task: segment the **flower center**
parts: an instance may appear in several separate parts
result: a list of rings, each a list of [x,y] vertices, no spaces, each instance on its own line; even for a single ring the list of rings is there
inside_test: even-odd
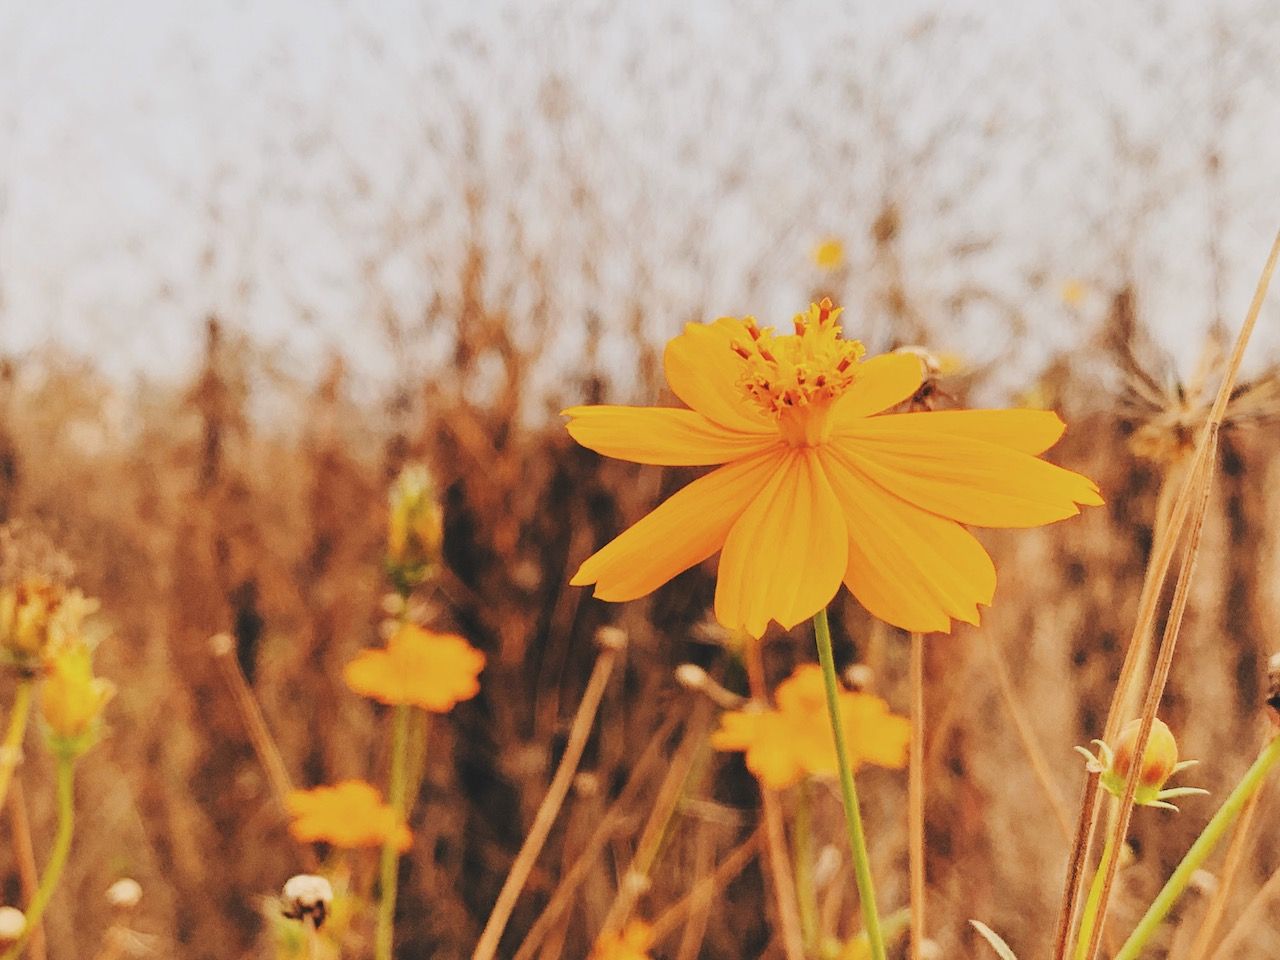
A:
[[[760,328],[752,316],[742,320],[750,340],[733,344],[733,350],[743,361],[743,374],[739,384],[748,398],[776,419],[784,439],[796,446],[812,446],[827,439],[827,414],[832,404],[858,377],[857,366],[866,351],[860,341],[843,339],[841,328],[837,322],[841,310],[825,298],[794,318],[795,334],[778,335],[770,328]]]

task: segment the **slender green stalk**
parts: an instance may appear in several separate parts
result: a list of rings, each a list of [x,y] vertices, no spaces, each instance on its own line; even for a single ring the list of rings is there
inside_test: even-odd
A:
[[[1117,954],[1114,960],[1136,960],[1188,885],[1192,876],[1202,865],[1240,814],[1249,800],[1261,787],[1269,773],[1280,759],[1280,735],[1272,739],[1230,794],[1191,847]]]
[[[802,779],[797,787],[796,805],[794,824],[796,853],[795,858],[796,887],[802,936],[806,952],[813,954],[818,941],[818,910],[814,882],[814,868],[811,789],[807,779]]]
[[[822,668],[829,716],[833,733],[850,847],[855,877],[861,903],[863,922],[872,960],[885,960],[886,952],[876,904],[869,857],[862,822],[859,803],[840,715],[838,698],[839,690],[835,667],[827,612],[825,608],[814,616],[815,634],[820,663]]]
[[[20,955],[33,931],[38,928],[47,905],[58,884],[67,861],[72,841],[74,826],[74,792],[73,788],[75,759],[71,756],[60,756],[58,760],[57,781],[58,826],[53,847],[40,884],[30,904],[25,912],[26,925],[23,935],[1,956],[0,960],[15,960]]]
[[[375,960],[392,960],[393,952],[394,921],[397,891],[399,853],[395,836],[388,836],[381,851],[379,904],[375,940]],[[403,821],[406,816],[407,756],[408,731],[411,707],[403,704],[395,707],[391,750],[388,801],[398,820]]]
[[[1075,956],[1076,960],[1082,960],[1087,951],[1096,921],[1104,882],[1114,852],[1114,836],[1108,830],[1102,854],[1088,893],[1081,916],[1080,929],[1076,944]]]
[[[22,746],[28,721],[33,693],[34,683],[32,679],[24,677],[18,683],[10,716],[4,739],[0,746],[0,810],[4,805],[10,784],[14,773],[22,755]]]

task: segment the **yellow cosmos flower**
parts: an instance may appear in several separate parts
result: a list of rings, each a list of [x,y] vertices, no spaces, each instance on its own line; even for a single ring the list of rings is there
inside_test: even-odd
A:
[[[348,780],[331,787],[323,786],[308,790],[294,790],[286,797],[286,805],[291,818],[290,833],[301,842],[325,842],[341,848],[381,847],[388,837],[393,838],[399,850],[404,851],[411,845],[411,834],[389,805],[384,803],[378,790],[366,781]]]
[[[825,270],[835,270],[843,264],[845,256],[843,243],[838,238],[827,238],[818,244],[813,250],[813,258],[816,265]]]
[[[648,923],[637,920],[631,920],[622,931],[612,931],[602,934],[593,947],[589,960],[650,960],[649,951],[653,944],[652,928]]]
[[[45,676],[40,687],[40,705],[42,715],[53,737],[77,751],[87,746],[89,738],[95,734],[99,719],[106,705],[114,695],[115,687],[110,681],[93,676],[90,650],[84,644],[58,651],[47,663]]]
[[[764,785],[778,790],[792,785],[807,775],[829,777],[837,775],[837,758],[828,718],[822,670],[815,664],[800,665],[776,690],[777,709],[732,711],[722,714],[719,728],[710,741],[716,749],[745,751],[746,765]],[[890,713],[886,702],[870,694],[843,691],[838,695],[849,760],[855,769],[864,762],[898,770],[906,765],[911,722]]]
[[[365,650],[345,667],[344,676],[348,686],[356,693],[390,705],[410,705],[434,712],[447,712],[458,702],[472,698],[479,690],[478,676],[485,664],[485,657],[458,635],[436,633],[412,624],[402,624],[393,635],[384,649]]]
[[[672,391],[692,409],[586,406],[565,410],[574,440],[604,455],[646,464],[720,467],[688,485],[584,562],[570,582],[595,586],[595,596],[609,601],[635,600],[720,550],[714,608],[722,625],[761,637],[771,619],[788,629],[828,605],[843,582],[870,613],[905,630],[949,632],[952,620],[978,623],[978,605],[991,603],[997,577],[987,552],[964,527],[1033,527],[1077,515],[1080,505],[1103,503],[1094,482],[1037,458],[1063,434],[1064,424],[1053,412],[1033,410],[946,411],[891,414],[884,412],[912,397],[923,380],[921,362],[911,354],[889,354],[865,360],[862,344],[843,338],[837,311],[825,300],[795,318],[795,334],[778,335],[749,318],[690,324],[665,348],[665,373]]]

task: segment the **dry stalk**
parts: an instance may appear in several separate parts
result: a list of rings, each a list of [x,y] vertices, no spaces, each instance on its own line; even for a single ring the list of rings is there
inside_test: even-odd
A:
[[[766,846],[766,860],[773,887],[778,914],[780,939],[787,960],[804,960],[804,949],[798,909],[797,894],[791,869],[792,860],[788,848],[781,807],[776,791],[760,783],[760,791],[763,811]],[[769,703],[764,672],[761,641],[746,643],[745,660],[752,697],[763,704]]]
[[[912,737],[909,754],[908,785],[908,824],[910,935],[909,940],[910,960],[921,960],[921,947],[925,938],[925,902],[926,880],[925,847],[925,770],[924,637],[919,633],[913,632],[910,637],[910,716]]]
[[[599,706],[618,655],[623,647],[621,642],[603,643],[572,723],[565,751],[545,797],[535,814],[532,826],[514,861],[473,953],[473,960],[491,960],[496,955],[500,940],[521,891],[548,836],[569,789],[586,745]]]
[[[1113,739],[1122,717],[1122,708],[1126,691],[1138,659],[1136,647],[1151,630],[1159,598],[1181,531],[1187,522],[1196,493],[1206,472],[1211,470],[1210,447],[1216,448],[1216,438],[1236,381],[1247,345],[1251,337],[1280,254],[1280,236],[1279,232],[1274,240],[1225,370],[1223,378],[1177,497],[1170,511],[1168,535],[1154,544],[1137,618],[1108,716],[1104,739]],[[1096,823],[1099,776],[1091,773],[1086,780],[1082,813],[1089,812],[1087,826],[1083,817],[1072,850],[1054,950],[1054,960],[1063,960],[1070,945],[1070,935],[1084,878],[1084,868]],[[1105,911],[1110,881],[1104,887],[1098,922],[1094,929],[1094,944],[1089,956],[1091,960],[1097,939],[1105,925]],[[1137,779],[1131,775],[1125,789],[1129,799],[1122,807],[1125,830]],[[1144,750],[1150,731],[1150,720],[1145,711],[1136,748]]]
[[[690,894],[690,905],[674,960],[697,960],[703,945],[716,889],[700,882],[714,865],[714,846],[705,823],[700,823],[695,841],[695,876],[699,878]]]
[[[39,875],[33,846],[22,781],[20,776],[15,776],[11,783],[8,799],[11,832],[15,859],[18,867],[24,902],[30,903],[35,895],[39,885]],[[29,960],[45,960],[46,950],[43,924],[41,921],[30,934],[27,947]]]
[[[1001,651],[997,649],[995,639],[990,637],[987,646],[993,666],[998,687],[1017,732],[1020,743],[1047,802],[1058,822],[1065,841],[1071,842],[1073,833],[1067,810],[1058,794],[1049,765],[1019,704]]]
[[[1245,944],[1245,939],[1259,922],[1265,922],[1269,919],[1268,912],[1270,905],[1280,894],[1280,868],[1272,873],[1264,884],[1253,896],[1235,923],[1228,931],[1211,955],[1209,960],[1229,960],[1240,955],[1240,948]]]
[[[668,908],[654,920],[651,926],[654,941],[658,942],[678,927],[701,900],[713,894],[716,890],[729,882],[750,863],[757,853],[763,835],[767,837],[766,826],[760,825],[749,838],[728,854],[712,873],[700,880],[687,895]]]

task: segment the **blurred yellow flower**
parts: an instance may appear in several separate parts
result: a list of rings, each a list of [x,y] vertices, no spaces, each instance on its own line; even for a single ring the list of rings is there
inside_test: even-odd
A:
[[[401,582],[397,585],[412,586],[422,581],[439,561],[443,540],[443,513],[437,501],[428,471],[421,464],[404,468],[392,486],[389,497],[387,560],[393,578]]]
[[[90,649],[82,644],[61,650],[47,662],[45,675],[40,687],[40,705],[43,718],[53,736],[62,741],[82,747],[86,745],[84,741],[93,733],[104,708],[114,694],[115,688],[110,681],[93,677]]]
[[[593,947],[589,960],[650,960],[649,951],[653,944],[653,934],[651,925],[641,920],[631,920],[622,931],[610,931],[602,934]]]
[[[1084,300],[1088,292],[1087,286],[1082,282],[1076,279],[1072,279],[1063,283],[1060,293],[1063,301],[1066,305],[1074,307],[1079,306]]]
[[[347,685],[356,693],[389,705],[410,705],[434,712],[447,712],[457,703],[475,696],[479,689],[478,675],[485,665],[485,657],[458,635],[436,633],[413,624],[402,624],[390,638],[385,648],[364,651],[346,666],[344,675]]]
[[[394,840],[399,850],[404,851],[411,845],[411,834],[389,805],[383,802],[378,790],[365,781],[347,780],[336,785],[291,791],[285,801],[291,818],[290,833],[301,842],[325,842],[341,848],[381,847],[388,837]]]
[[[844,245],[839,239],[831,237],[823,240],[813,249],[813,259],[816,265],[825,270],[833,270],[838,268],[843,264],[845,256]]]
[[[62,599],[63,589],[56,584],[37,578],[32,578],[4,587],[0,592],[0,643],[11,655],[21,658],[35,657],[42,653],[48,641],[49,625]]]
[[[715,749],[745,751],[746,766],[768,787],[779,789],[793,785],[805,776],[834,777],[837,773],[837,757],[827,714],[822,670],[815,664],[803,664],[776,689],[777,709],[751,709],[724,713],[711,741]],[[871,694],[842,691],[838,698],[850,761],[855,769],[864,762],[897,770],[906,764],[910,735],[910,721],[890,713],[887,703]]]
[[[569,433],[581,444],[604,455],[641,463],[680,466],[724,465],[688,485],[584,562],[570,582],[594,586],[597,598],[621,602],[646,595],[684,570],[720,552],[714,610],[721,625],[760,637],[772,619],[788,629],[827,606],[843,582],[870,613],[905,630],[948,632],[954,619],[977,624],[979,604],[991,604],[996,582],[994,566],[981,544],[962,526],[1033,527],[1077,515],[1081,504],[1103,503],[1094,482],[1038,458],[1066,429],[1050,411],[1000,410],[885,413],[915,394],[925,374],[918,356],[893,353],[865,360],[861,343],[843,339],[836,309],[826,300],[794,318],[795,334],[778,335],[749,318],[690,324],[665,349],[665,371],[670,388],[690,409],[590,406],[567,409]]]

